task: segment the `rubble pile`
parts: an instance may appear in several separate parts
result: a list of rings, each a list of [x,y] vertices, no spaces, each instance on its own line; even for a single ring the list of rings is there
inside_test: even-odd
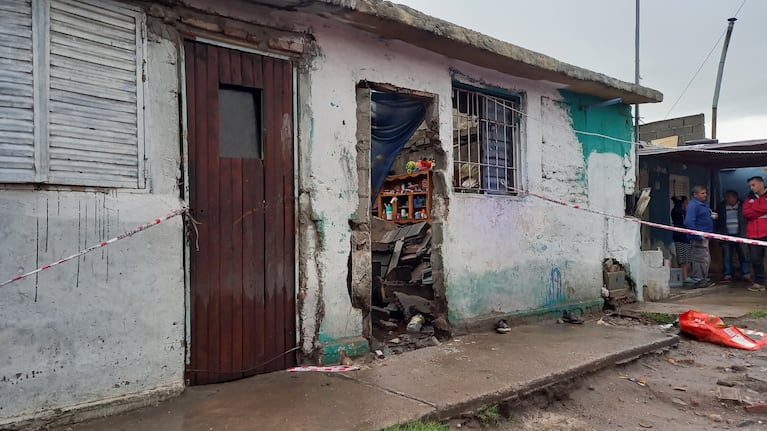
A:
[[[608,258],[603,263],[603,273],[604,285],[602,293],[607,308],[615,308],[619,306],[635,302],[636,298],[633,283],[630,277],[627,276],[625,268],[621,263],[614,259]]]
[[[380,340],[386,340],[386,350],[397,353],[439,343],[435,336],[449,333],[449,326],[445,317],[441,316],[432,286],[431,246],[432,234],[431,226],[426,222],[404,225],[399,225],[374,217],[371,227],[373,274],[371,320],[374,326],[374,335]]]

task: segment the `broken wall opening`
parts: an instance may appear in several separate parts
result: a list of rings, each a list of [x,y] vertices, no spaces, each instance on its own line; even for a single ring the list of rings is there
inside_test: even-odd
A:
[[[605,301],[605,309],[613,310],[630,303],[636,302],[637,297],[636,284],[630,274],[626,266],[614,258],[608,258],[603,261],[603,281],[602,296]]]
[[[447,338],[450,334],[440,251],[446,198],[445,174],[448,159],[439,140],[439,125],[436,95],[363,82],[358,86],[358,162],[360,205],[357,215],[368,223],[352,223],[353,230],[367,229],[367,243],[360,248],[356,242],[350,260],[350,290],[355,307],[363,307],[365,334],[374,349],[395,353],[435,344],[438,338]],[[365,278],[358,275],[364,270],[369,274],[368,283],[361,283]],[[387,147],[382,149],[382,140]]]

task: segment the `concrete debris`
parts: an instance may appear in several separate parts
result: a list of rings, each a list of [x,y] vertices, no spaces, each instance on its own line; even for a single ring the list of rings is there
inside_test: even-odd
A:
[[[602,295],[605,299],[605,302],[608,307],[614,309],[619,306],[635,302],[636,298],[634,290],[633,282],[627,275],[624,265],[612,258],[608,258],[603,263],[603,280]]]
[[[434,294],[433,285],[431,256],[432,234],[431,225],[427,222],[401,225],[374,217],[371,223],[371,235],[373,256],[373,275],[371,321],[374,326],[374,336],[380,339],[389,338],[393,335],[399,336],[384,343],[396,354],[422,347],[438,345],[439,340],[435,337],[435,333],[441,337],[450,333],[450,327],[446,314]],[[389,336],[375,333],[380,329],[388,332]]]
[[[397,292],[395,292],[395,297],[398,304],[405,315],[405,319],[410,320],[415,314],[421,314],[430,321],[437,318],[436,311],[436,305],[433,301],[420,297]]]
[[[352,360],[348,355],[345,349],[341,347],[338,351],[340,365],[349,366],[353,365],[353,361]]]
[[[717,386],[717,398],[722,401],[733,401],[738,404],[742,403],[742,397],[740,392],[737,388],[729,387]]]
[[[717,414],[710,414],[706,417],[711,420],[715,422],[723,422],[724,420],[721,415]]]
[[[736,386],[736,383],[732,381],[728,380],[720,379],[715,383],[719,386],[729,387],[733,387]]]
[[[374,323],[379,327],[384,330],[391,331],[395,331],[399,329],[399,325],[397,323],[386,320],[374,320]]]

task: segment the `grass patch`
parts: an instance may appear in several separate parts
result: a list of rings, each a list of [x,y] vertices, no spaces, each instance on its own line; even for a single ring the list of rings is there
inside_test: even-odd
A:
[[[660,313],[642,313],[643,318],[658,324],[673,324],[677,320],[678,316],[674,314]]]
[[[746,314],[746,317],[751,318],[763,318],[767,317],[767,310],[754,310]]]
[[[480,423],[482,427],[487,427],[499,425],[502,420],[502,417],[499,411],[498,404],[488,406],[484,407],[478,410],[475,415],[477,419]]]
[[[384,429],[383,431],[449,431],[449,427],[448,425],[435,422],[419,422],[412,422],[407,424],[390,427]]]

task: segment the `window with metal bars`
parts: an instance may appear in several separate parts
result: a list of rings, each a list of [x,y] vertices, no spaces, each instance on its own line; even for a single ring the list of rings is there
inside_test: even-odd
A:
[[[453,141],[454,187],[456,191],[465,193],[516,194],[518,185],[518,177],[520,106],[519,100],[495,97],[480,92],[454,87],[452,100],[453,108]]]

